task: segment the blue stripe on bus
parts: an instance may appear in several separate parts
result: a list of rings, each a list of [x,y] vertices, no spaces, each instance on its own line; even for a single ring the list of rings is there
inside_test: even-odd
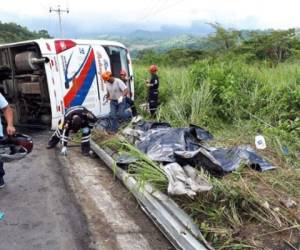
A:
[[[96,75],[96,65],[94,59],[93,61],[86,77],[83,84],[80,89],[77,93],[75,97],[72,101],[70,106],[82,105],[88,93]]]

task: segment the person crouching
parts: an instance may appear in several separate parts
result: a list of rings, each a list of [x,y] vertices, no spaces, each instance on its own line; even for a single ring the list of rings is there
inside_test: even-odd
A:
[[[82,128],[81,149],[83,155],[88,156],[90,151],[90,138],[91,130],[97,120],[96,116],[92,112],[81,106],[75,106],[68,109],[65,114],[63,119],[59,121],[59,124],[57,129],[49,140],[47,148],[49,149],[55,147],[57,143],[61,140],[63,146],[60,152],[64,155],[67,155],[67,147],[69,136],[70,131],[77,133]]]

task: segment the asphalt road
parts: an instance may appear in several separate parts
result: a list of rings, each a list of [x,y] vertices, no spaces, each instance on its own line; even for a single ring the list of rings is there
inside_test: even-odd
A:
[[[79,148],[69,147],[69,154],[67,158],[60,156],[58,150],[46,150],[45,146],[50,134],[46,131],[32,134],[34,142],[34,150],[24,160],[5,164],[7,186],[0,191],[0,211],[5,212],[5,217],[0,222],[0,250],[19,250],[48,249],[54,250],[59,249],[63,250],[84,249],[118,250],[151,249],[163,250],[172,248],[168,242],[141,211],[135,201],[122,185],[114,179],[112,174],[99,159],[81,156]]]
[[[58,161],[54,150],[45,150],[45,144],[50,136],[47,132],[33,135],[34,145],[34,150],[25,158],[17,162],[7,163],[5,166],[6,173],[5,178],[7,185],[4,189],[0,190],[0,211],[5,212],[5,217],[0,223],[0,250],[62,249],[88,249],[89,239],[88,229],[85,222],[85,218],[77,205],[74,201],[65,180],[65,174]]]

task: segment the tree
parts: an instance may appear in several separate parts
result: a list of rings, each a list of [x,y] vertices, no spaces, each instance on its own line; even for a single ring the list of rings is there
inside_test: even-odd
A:
[[[297,52],[300,52],[300,41],[296,37],[295,33],[295,29],[289,29],[287,30],[272,30],[267,33],[259,33],[253,32],[249,40],[245,40],[239,49],[239,53],[247,53],[249,54],[248,58],[251,59],[268,60],[272,62],[272,64],[276,65],[284,61],[290,57]]]
[[[41,38],[41,37],[46,38],[50,38],[50,36],[46,30],[41,30],[37,32],[33,32],[28,30],[27,28],[17,24],[13,23],[1,23],[0,21],[0,43],[4,43],[21,41],[26,40]]]
[[[40,38],[51,38],[51,37],[48,32],[47,30],[41,29],[43,30],[39,30],[37,33],[37,36]]]
[[[209,25],[213,27],[215,29],[215,33],[209,36],[208,39],[208,43],[211,43],[214,49],[222,52],[227,51],[234,47],[238,45],[240,38],[240,32],[236,30],[232,29],[226,29],[223,27],[218,23],[209,23]]]

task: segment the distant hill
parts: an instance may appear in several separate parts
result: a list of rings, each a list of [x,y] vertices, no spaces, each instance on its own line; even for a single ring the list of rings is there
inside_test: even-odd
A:
[[[121,28],[123,30],[117,30],[98,35],[92,34],[81,36],[81,38],[100,39],[116,40],[123,43],[131,50],[131,54],[135,55],[138,51],[148,49],[152,49],[156,51],[165,51],[169,50],[173,48],[185,48],[198,49],[204,46],[203,42],[203,38],[212,33],[214,29],[209,25],[203,21],[193,21],[190,26],[169,25],[165,25],[161,26],[159,30],[155,30],[153,31],[141,29],[137,29],[131,30],[135,25],[133,24],[131,28],[127,25]]]
[[[204,41],[204,37],[199,35],[198,36],[194,35],[186,34],[172,34],[174,35],[168,34],[169,35],[163,34],[163,35],[159,32],[142,31],[141,30],[128,34],[130,35],[103,35],[92,38],[94,39],[115,40],[124,44],[128,47],[131,52],[131,55],[134,57],[139,51],[147,49],[151,49],[158,52],[162,52],[167,51],[174,48],[181,48],[200,49],[204,47],[205,45]]]
[[[17,24],[13,23],[2,23],[0,20],[0,44],[3,43],[15,42],[25,40],[35,39],[43,37],[44,38],[50,38],[50,36],[46,30],[34,31],[29,31],[27,28]]]

